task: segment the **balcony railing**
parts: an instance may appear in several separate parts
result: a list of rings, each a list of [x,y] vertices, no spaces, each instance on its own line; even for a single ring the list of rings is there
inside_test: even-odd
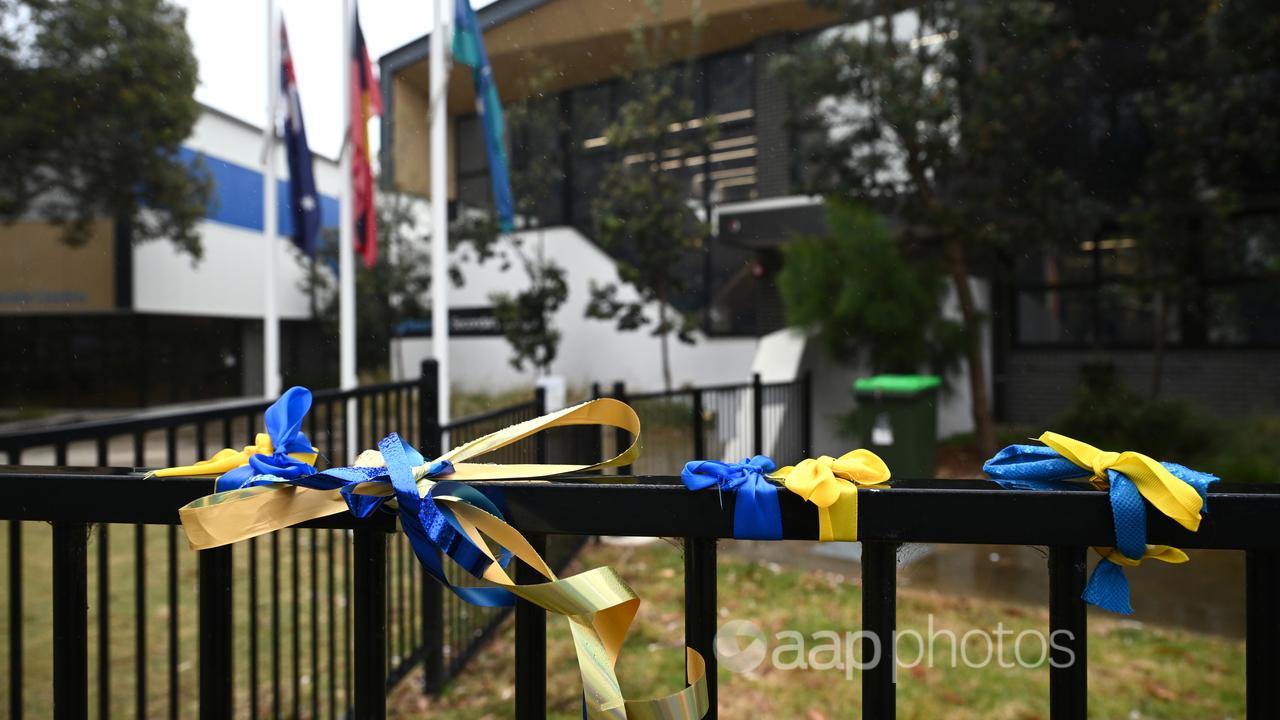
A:
[[[896,615],[896,552],[901,543],[965,543],[1048,546],[1049,631],[1061,631],[1050,670],[1050,707],[1054,720],[1087,716],[1087,621],[1083,601],[1087,546],[1114,544],[1110,505],[1104,492],[1005,490],[986,482],[903,480],[884,491],[860,493],[859,532],[862,539],[862,630],[881,638],[893,637]],[[56,718],[87,717],[90,681],[89,590],[86,564],[88,528],[93,523],[175,524],[176,508],[209,492],[208,479],[150,478],[128,471],[9,468],[0,469],[0,519],[52,522],[53,614],[53,689]],[[639,477],[610,482],[476,483],[476,487],[505,508],[508,520],[538,546],[554,536],[624,535],[684,538],[686,642],[707,657],[713,718],[717,676],[712,646],[717,620],[716,540],[732,536],[733,499],[716,493],[690,493],[674,477]],[[1148,513],[1149,541],[1183,547],[1241,550],[1247,555],[1247,705],[1250,718],[1280,717],[1280,533],[1274,532],[1280,513],[1280,493],[1275,488],[1224,484],[1210,491],[1209,513],[1197,533],[1189,533],[1158,513]],[[388,537],[395,529],[389,515],[359,522],[341,514],[305,527],[351,530],[339,536],[351,553],[353,619],[350,664],[354,671],[352,713],[359,718],[382,718],[388,669],[388,636],[395,631],[387,613]],[[234,570],[232,547],[200,552],[198,573],[199,717],[232,718],[237,640],[232,612],[235,588],[245,580]],[[521,602],[516,611],[515,696],[517,718],[543,717],[546,697],[545,615],[540,609]],[[881,662],[861,670],[863,718],[892,718],[896,714],[892,643],[884,643]],[[795,495],[783,493],[781,501],[784,534],[787,539],[814,540],[817,536],[816,514]],[[10,664],[11,688],[21,683],[22,666]]]

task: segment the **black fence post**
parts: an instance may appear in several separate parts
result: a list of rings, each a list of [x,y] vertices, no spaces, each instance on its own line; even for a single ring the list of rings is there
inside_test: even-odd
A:
[[[429,695],[438,694],[443,686],[445,677],[444,658],[444,601],[442,585],[425,572],[420,572],[420,588],[422,600],[422,633],[421,637],[424,675],[423,692]],[[419,425],[420,431],[419,446],[426,457],[433,459],[443,454],[442,430],[440,422],[438,387],[438,362],[432,358],[422,362],[419,383]]]
[[[896,544],[888,542],[862,541],[862,606],[864,639],[862,649],[863,710],[862,717],[868,720],[892,720],[896,715],[895,656],[896,610]]]
[[[548,462],[548,453],[547,434],[544,432],[534,436],[536,462],[540,464],[544,464]],[[550,410],[547,406],[546,388],[540,385],[535,388],[535,395],[534,399],[536,411],[539,416],[545,414]]]
[[[1085,588],[1087,567],[1086,548],[1077,546],[1050,546],[1048,559],[1050,587],[1049,609],[1050,621],[1050,712],[1052,720],[1084,720],[1087,716],[1087,620],[1085,603],[1081,596]]]
[[[630,444],[631,440],[629,434],[626,430],[620,428],[615,431],[615,444],[616,452],[621,453]],[[615,381],[613,388],[613,397],[622,402],[627,402],[627,393],[624,381]],[[618,467],[617,475],[631,475],[633,469],[631,465]]]
[[[718,695],[717,672],[717,662],[713,646],[717,628],[717,548],[715,539],[686,537],[684,541],[685,644],[699,652],[706,662],[709,711],[704,717],[708,720],[714,720],[718,717],[717,702]]]
[[[58,720],[88,717],[88,626],[87,615],[88,597],[87,574],[87,527],[84,523],[68,522],[54,522],[53,527],[53,553],[54,718]]]
[[[199,605],[198,609],[199,645],[199,717],[203,720],[228,720],[233,716],[232,675],[233,636],[232,549],[228,546],[201,551],[198,555],[199,573]],[[250,697],[257,699],[257,688],[250,688]]]
[[[1280,685],[1275,682],[1280,673],[1280,552],[1259,550],[1246,551],[1246,709],[1249,717],[1280,717]]]
[[[515,608],[515,717],[519,720],[531,720],[543,718],[546,714],[546,610],[523,599],[518,599]],[[516,581],[522,585],[546,581],[541,574],[519,561],[516,571]],[[527,534],[528,541],[538,553],[545,555],[547,542],[545,534]]]
[[[764,454],[763,429],[763,388],[760,373],[753,373],[752,380],[752,393],[753,411],[752,415],[753,431],[753,455],[759,455]]]
[[[698,460],[708,459],[706,455],[705,420],[704,398],[702,389],[693,389],[692,394],[692,421],[693,443],[693,459]]]
[[[422,362],[418,382],[418,422],[419,432],[418,445],[426,456],[433,459],[442,454],[438,388],[439,370],[437,360],[427,359]]]
[[[812,378],[812,371],[805,371],[802,375],[800,381],[800,390],[801,394],[800,405],[801,448],[798,457],[803,458],[812,457],[813,450],[812,433],[812,401],[813,397]]]
[[[22,560],[22,522],[18,520],[9,520],[8,571],[9,612],[8,616],[9,686],[9,713],[12,720],[20,720],[23,716],[23,593]],[[9,462],[16,462],[15,453],[10,452]]]
[[[352,661],[354,674],[354,718],[381,720],[385,718],[385,700],[387,669],[385,655],[387,624],[386,611],[387,541],[385,532],[375,528],[362,527],[353,531],[353,559],[354,649]]]

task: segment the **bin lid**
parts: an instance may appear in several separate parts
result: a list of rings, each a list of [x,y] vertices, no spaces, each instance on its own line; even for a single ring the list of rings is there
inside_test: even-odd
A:
[[[854,391],[861,393],[878,393],[911,394],[933,389],[940,385],[940,378],[935,375],[877,375],[871,377],[859,378],[854,381]]]

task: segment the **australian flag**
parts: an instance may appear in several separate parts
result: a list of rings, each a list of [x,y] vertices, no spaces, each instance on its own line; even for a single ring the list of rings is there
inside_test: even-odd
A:
[[[308,144],[300,103],[298,89],[286,31],[282,20],[280,28],[282,93],[286,108],[283,136],[288,158],[290,177],[290,201],[293,224],[293,239],[296,245],[309,256],[314,257],[318,245],[321,220],[319,200],[314,179],[313,157]]]

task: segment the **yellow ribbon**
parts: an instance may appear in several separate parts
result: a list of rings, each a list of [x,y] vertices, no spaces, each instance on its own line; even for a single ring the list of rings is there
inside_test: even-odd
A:
[[[1101,450],[1087,443],[1052,432],[1045,432],[1038,439],[1074,464],[1091,472],[1093,484],[1101,488],[1109,487],[1108,470],[1114,469],[1124,474],[1133,481],[1140,494],[1161,512],[1192,532],[1197,531],[1201,521],[1202,499],[1193,487],[1174,476],[1159,462],[1143,454],[1130,451],[1119,453]],[[1142,559],[1130,559],[1111,547],[1094,547],[1095,552],[1117,564],[1132,567],[1138,566],[1143,559],[1154,559],[1169,563],[1185,563],[1189,557],[1179,549],[1168,546],[1148,544]]]
[[[274,447],[270,436],[265,432],[256,434],[255,443],[238,450],[231,448],[224,448],[208,459],[196,462],[192,465],[155,470],[151,475],[160,477],[181,476],[220,475],[250,463],[249,459],[255,455],[274,455]],[[311,453],[295,452],[289,454],[292,458],[313,466],[318,458],[318,451],[313,447]]]
[[[620,401],[606,398],[591,401],[511,426],[460,445],[440,458],[453,463],[454,473],[439,479],[462,481],[545,478],[558,475],[632,464],[639,455],[640,421],[634,410]],[[347,505],[337,490],[319,490],[281,484],[246,488],[217,493],[195,500],[178,511],[191,548],[199,550],[230,544],[311,520],[346,511]],[[591,465],[555,464],[488,464],[469,461],[550,428],[590,425],[620,428],[632,433],[633,444],[613,458]],[[190,467],[161,470],[156,474],[220,474],[208,460]],[[358,494],[388,496],[394,493],[389,483],[365,483],[355,489]],[[365,451],[357,461],[356,466],[380,467],[385,464],[378,451]],[[424,496],[435,481],[424,478],[431,463],[415,468],[420,495]],[[201,473],[181,472],[191,468],[205,468]]]
[[[873,486],[887,482],[891,476],[890,470],[879,456],[867,449],[856,449],[838,458],[827,456],[805,459],[796,465],[784,467],[771,474],[771,478],[782,480],[787,489],[819,507],[819,540],[826,543],[835,540],[857,540],[857,486]]]
[[[1120,453],[1103,451],[1088,444],[1053,432],[1044,432],[1039,440],[1075,464],[1092,472],[1093,482],[1101,487],[1109,486],[1107,471],[1114,468],[1132,480],[1142,496],[1163,513],[1190,531],[1197,531],[1201,520],[1202,500],[1197,491],[1191,486],[1175,477],[1159,462],[1143,454],[1130,451]]]
[[[601,567],[560,580],[522,534],[501,520],[455,496],[437,496],[436,501],[448,506],[471,541],[490,558],[483,578],[567,620],[573,637],[583,683],[586,714],[591,720],[695,720],[704,716],[709,707],[703,656],[686,647],[686,688],[666,697],[629,701],[622,693],[615,665],[639,606],[637,594],[611,568]],[[456,471],[445,478],[451,481],[536,478],[633,463],[639,452],[640,421],[632,408],[616,400],[602,399],[545,415],[462,444],[441,458],[452,462]],[[282,485],[266,485],[213,494],[180,509],[180,516],[193,548],[202,549],[223,545],[341,511],[347,507],[337,492]],[[599,425],[625,429],[633,434],[633,444],[614,458],[591,465],[496,465],[465,462],[549,428],[574,425]],[[546,577],[548,583],[517,585],[497,561],[484,536],[488,537]],[[218,468],[233,469],[233,456],[224,451],[205,463],[164,471],[172,475],[195,466],[207,474],[217,473],[213,461],[219,460]],[[356,462],[359,466],[378,467],[386,464],[378,451],[365,451]],[[425,478],[429,463],[415,469],[420,494],[424,496],[435,482]],[[388,483],[365,483],[356,492],[384,495],[392,492]]]

